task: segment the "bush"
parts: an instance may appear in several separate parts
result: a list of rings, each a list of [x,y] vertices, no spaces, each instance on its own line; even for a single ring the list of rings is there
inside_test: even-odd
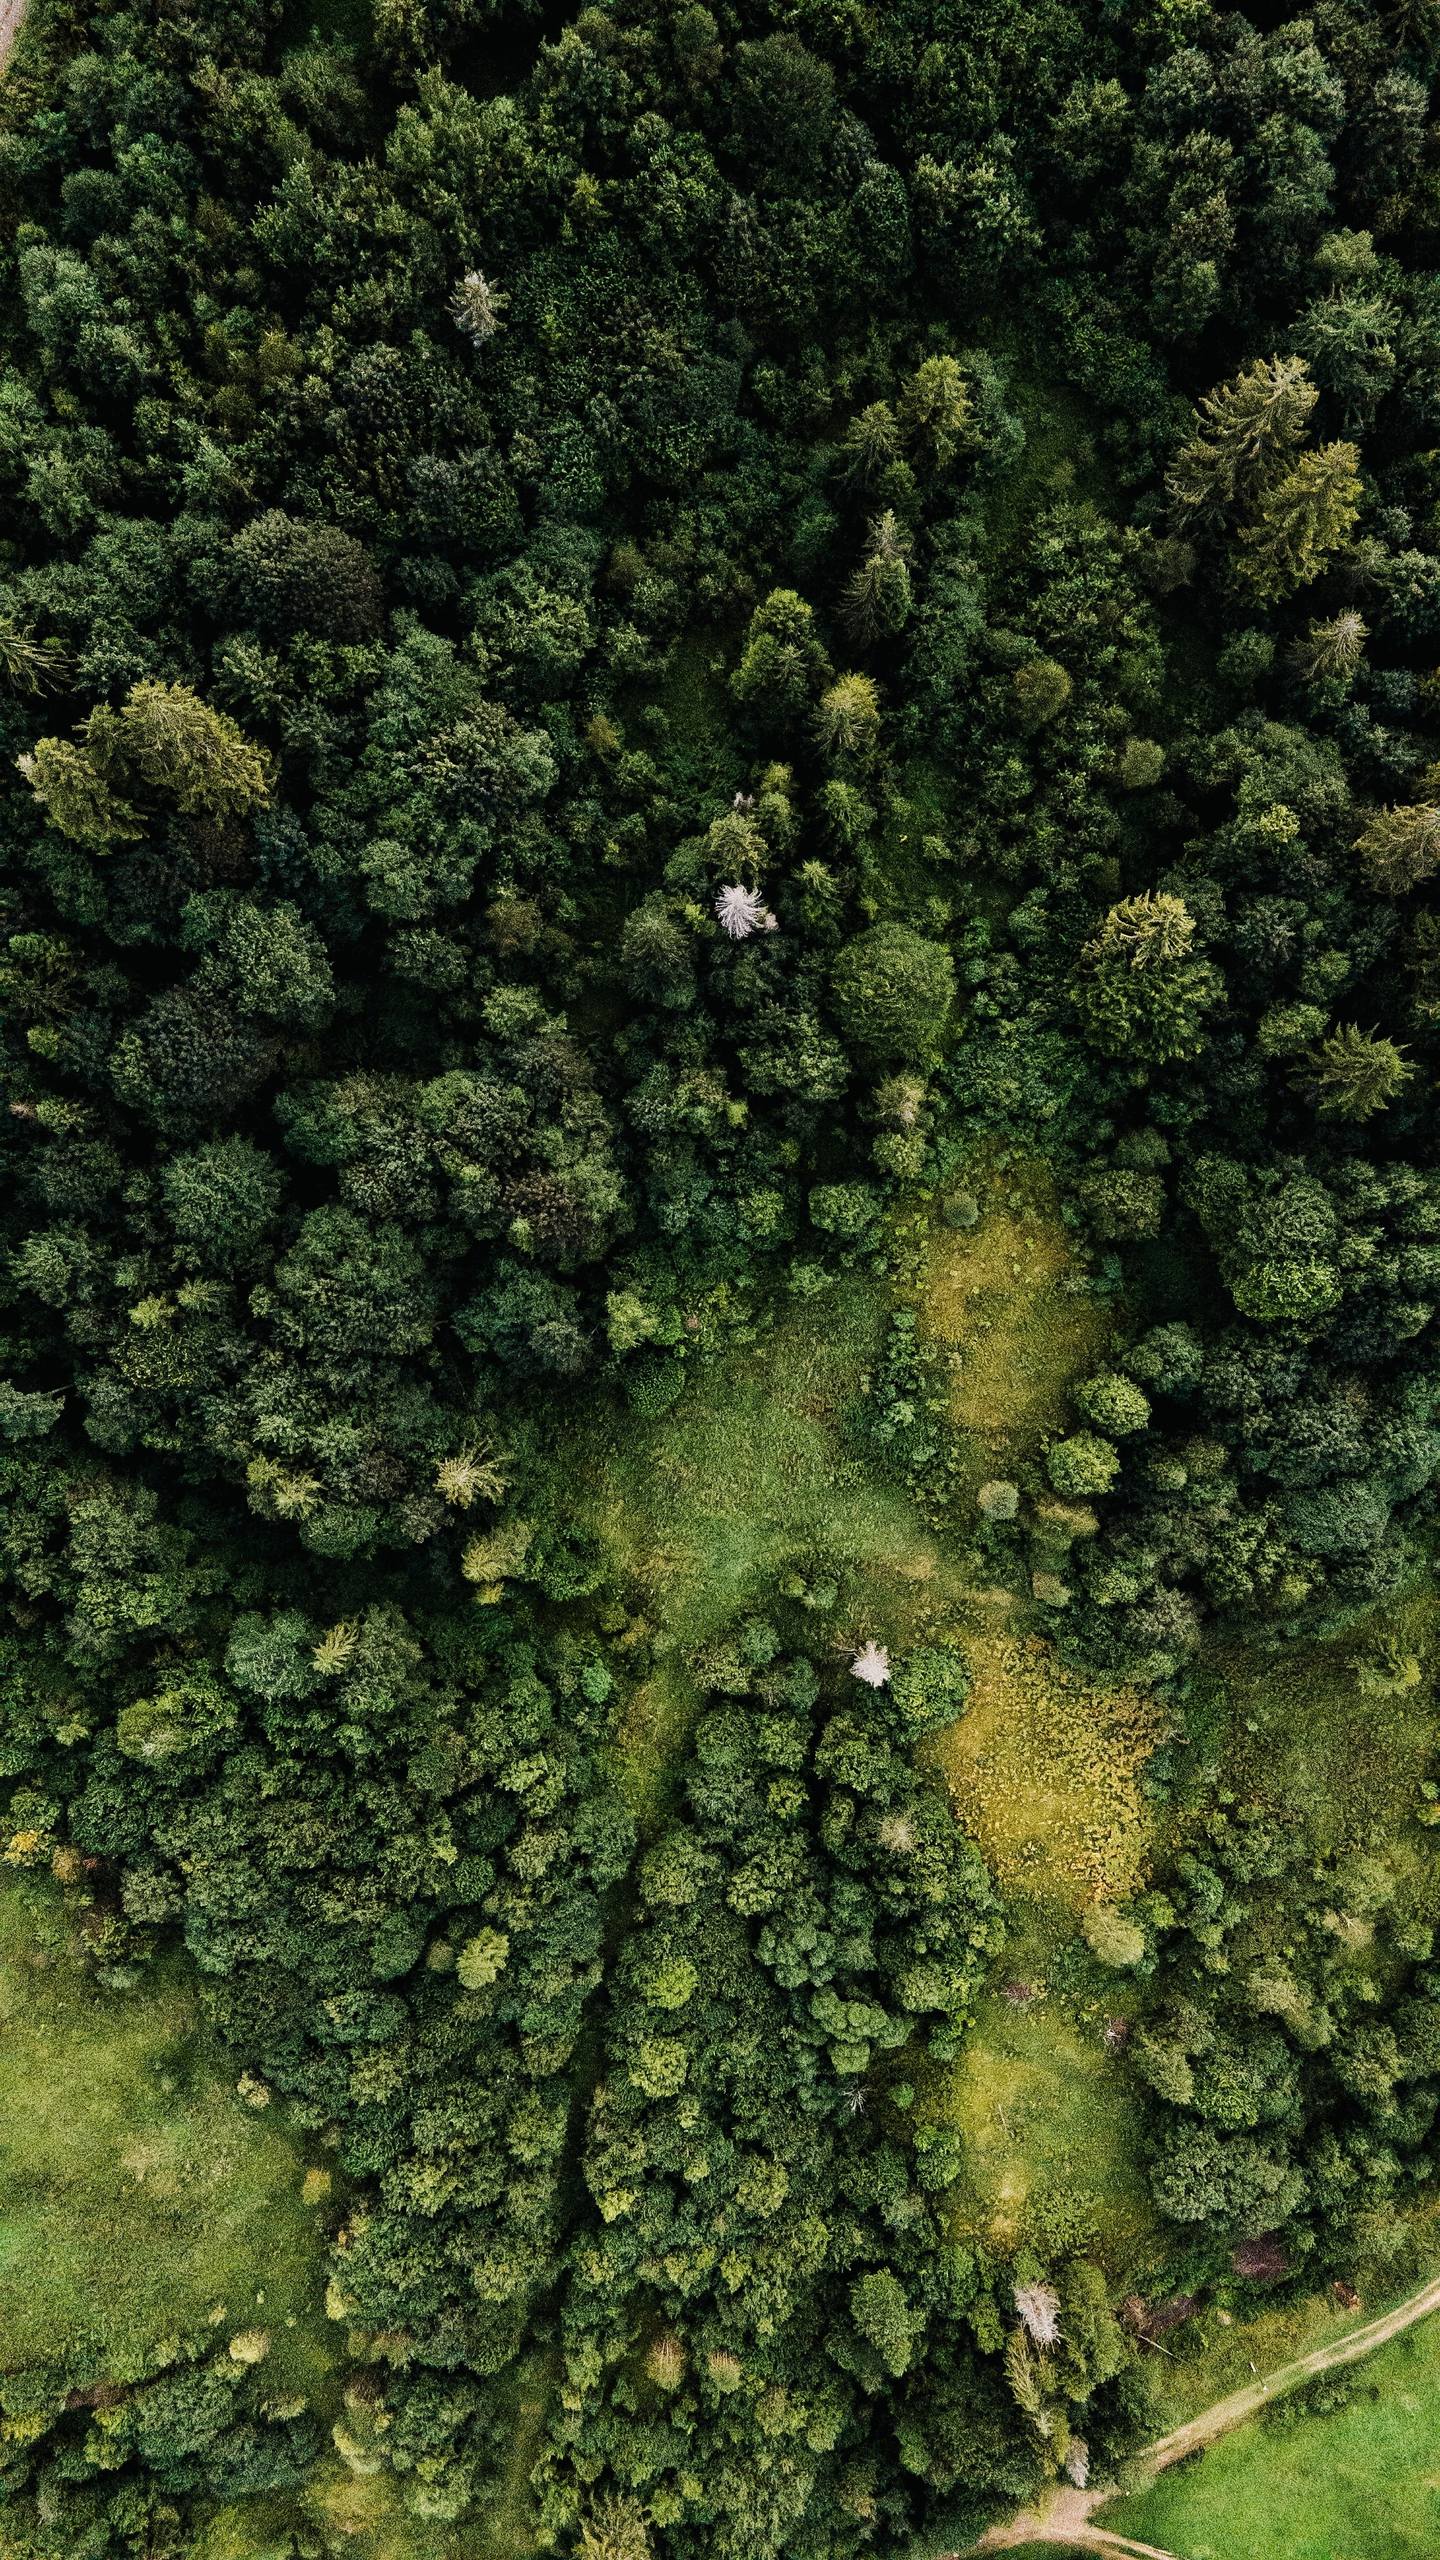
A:
[[[1054,1491],[1066,1496],[1088,1496],[1107,1492],[1113,1484],[1119,1471],[1118,1454],[1108,1440],[1093,1433],[1081,1433],[1055,1443],[1047,1453],[1047,1472]]]
[[[936,1054],[953,1007],[955,988],[954,967],[945,949],[902,924],[882,922],[857,937],[839,953],[831,974],[831,1002],[848,1042],[878,1061],[926,1062]]]
[[[951,1723],[963,1712],[973,1682],[968,1660],[956,1647],[927,1647],[916,1648],[891,1669],[889,1695],[908,1733],[917,1736]]]
[[[1099,1432],[1115,1439],[1144,1430],[1150,1419],[1150,1403],[1142,1390],[1130,1379],[1116,1372],[1102,1372],[1080,1383],[1073,1391],[1073,1400],[1084,1418]]]

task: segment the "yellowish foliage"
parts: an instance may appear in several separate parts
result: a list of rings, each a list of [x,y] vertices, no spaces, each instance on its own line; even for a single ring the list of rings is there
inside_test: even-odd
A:
[[[978,1843],[1002,1886],[1074,1909],[1090,1898],[1125,1899],[1145,1878],[1149,1825],[1138,1783],[1140,1768],[1161,1737],[1164,1725],[1153,1702],[1136,1689],[1091,1684],[1062,1664],[1042,1637],[986,1632],[971,1638],[968,1648],[975,1677],[967,1714],[929,1747],[944,1772],[958,1818]]]
[[[1112,1323],[1104,1305],[1083,1293],[1051,1176],[1037,1165],[973,1178],[982,1216],[968,1233],[938,1228],[929,1240],[920,1277],[920,1323],[923,1336],[938,1352],[952,1354],[951,1410],[957,1426],[981,1445],[988,1473],[1004,1473],[998,1462],[1008,1451],[1030,1447],[1041,1434],[1064,1423],[1069,1382],[1095,1365]]]

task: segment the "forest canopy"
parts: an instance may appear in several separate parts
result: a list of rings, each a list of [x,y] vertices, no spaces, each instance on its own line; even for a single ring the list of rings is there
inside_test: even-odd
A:
[[[74,1924],[97,1998],[120,2006],[183,1965],[237,2099],[300,2148],[329,2290],[330,2366],[282,2385],[265,2330],[192,2318],[98,2368],[0,2338],[0,2538],[18,2560],[306,2560],[360,2546],[390,2560],[820,2560],[954,2548],[1049,2483],[1111,2476],[1153,2422],[1155,2308],[1347,2276],[1435,2187],[1440,2044],[1435,1776],[1329,1823],[1221,1742],[1233,1665],[1342,1664],[1356,1734],[1411,1733],[1440,1461],[1440,161],[1436,0],[1319,0],[1301,16],[1194,0],[595,0],[34,0],[0,88],[0,1040],[5,1088],[0,1323],[3,1857]],[[984,2220],[957,2091],[986,2001],[1039,1997],[1012,1969],[1045,1894],[946,1778],[959,1720],[992,1711],[997,1593],[1025,1680],[1050,1662],[1049,1726],[1103,1694],[1135,1746],[1066,1886],[1054,1973],[1130,2110],[1145,2250],[1063,2210]],[[1039,1385],[975,1311],[1031,1290],[1062,1348]],[[922,1291],[952,1247],[980,1273],[949,1334]],[[1106,1821],[1150,1841],[1111,1874]]]

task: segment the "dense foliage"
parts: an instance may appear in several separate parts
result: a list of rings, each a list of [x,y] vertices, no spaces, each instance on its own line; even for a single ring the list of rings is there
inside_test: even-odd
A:
[[[0,118],[4,1008],[3,1729],[11,1864],[55,1870],[114,1986],[179,1939],[253,2094],[338,2145],[331,2298],[350,2356],[335,2447],[360,2478],[389,2467],[417,2521],[479,2529],[512,2485],[519,2410],[539,2395],[521,2499],[545,2549],[824,2560],[948,2531],[1126,2446],[1142,2382],[1105,2273],[1071,2240],[1042,2265],[955,2238],[956,2136],[926,2103],[1004,1932],[995,1890],[916,1745],[964,1705],[964,1663],[938,1650],[853,1681],[809,1553],[690,1666],[703,1702],[661,1812],[636,1824],[616,1739],[654,1629],[567,1497],[566,1422],[602,1397],[653,1419],[760,1317],[775,1285],[883,1263],[886,1211],[946,1185],[965,1145],[1048,1135],[1099,1280],[1131,1313],[1053,1445],[1037,1593],[1077,1657],[1183,1695],[1208,1623],[1290,1638],[1394,1594],[1422,1549],[1437,1472],[1440,972],[1440,163],[1430,114],[1440,26],[1432,1],[1322,0],[1302,19],[1187,0],[904,0],[875,13],[804,0],[606,0],[575,15],[493,0],[394,0],[319,27],[276,0],[36,0]],[[1198,1798],[1180,1811],[1175,1873],[1132,1914],[1090,1914],[1094,1958],[1150,1987],[1134,2065],[1155,2098],[1155,2197],[1200,2271],[1277,2229],[1301,2258],[1429,2173],[1440,2051],[1431,1939],[1389,1876]],[[317,2458],[312,2419],[194,2339],[163,2372],[1,2383],[7,2547],[26,2554],[182,2551],[204,2500],[296,2487]],[[995,1566],[1035,1561],[1033,1515],[1006,1481],[965,1500],[927,1422],[925,1358],[900,1320],[870,1441]]]

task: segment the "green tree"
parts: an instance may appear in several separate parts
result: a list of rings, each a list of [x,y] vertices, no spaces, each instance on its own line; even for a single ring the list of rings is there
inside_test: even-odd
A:
[[[907,2372],[913,2359],[919,2324],[900,2282],[891,2271],[871,2272],[852,2283],[849,2296],[852,2319],[862,2338],[874,2349],[886,2371],[897,2377]]]
[[[1154,1066],[1196,1054],[1201,1044],[1205,1018],[1223,992],[1217,970],[1193,952],[1195,921],[1182,899],[1170,893],[1143,892],[1111,907],[1098,931],[1082,948],[1074,993],[1083,1028],[1096,1048]]]
[[[770,719],[783,719],[803,713],[830,675],[829,662],[815,627],[813,608],[792,589],[776,589],[753,612],[741,661],[731,679],[731,690],[738,701]]]
[[[1280,600],[1319,575],[1343,544],[1357,521],[1361,499],[1358,448],[1339,440],[1301,456],[1284,476],[1264,485],[1240,537],[1244,555],[1238,564],[1240,577],[1264,600]]]
[[[898,410],[900,429],[907,440],[920,446],[927,460],[937,469],[944,470],[972,433],[972,402],[962,369],[954,356],[941,355],[926,359],[902,387]]]
[[[1056,1442],[1047,1454],[1047,1471],[1054,1490],[1061,1495],[1083,1497],[1107,1492],[1114,1483],[1119,1470],[1119,1457],[1109,1440],[1092,1432],[1083,1432]]]
[[[1318,1107],[1323,1116],[1361,1122],[1388,1106],[1415,1072],[1399,1045],[1375,1032],[1366,1032],[1355,1024],[1341,1025],[1310,1052],[1305,1063],[1317,1089]]]
[[[1150,1404],[1142,1389],[1130,1379],[1117,1372],[1106,1371],[1084,1380],[1074,1389],[1074,1403],[1090,1424],[1112,1438],[1126,1436],[1145,1429],[1150,1419]]]
[[[1172,462],[1166,486],[1181,516],[1221,516],[1293,459],[1319,395],[1301,356],[1293,355],[1259,359],[1200,400],[1198,428]]]
[[[884,1062],[901,1059],[920,1063],[936,1055],[953,1008],[955,989],[954,967],[947,951],[904,924],[878,923],[844,946],[831,969],[831,1004],[848,1040],[868,1056]]]
[[[1014,696],[1022,727],[1032,731],[1044,726],[1066,708],[1072,696],[1073,683],[1068,671],[1053,658],[1039,655],[1016,668],[1012,682]]]

